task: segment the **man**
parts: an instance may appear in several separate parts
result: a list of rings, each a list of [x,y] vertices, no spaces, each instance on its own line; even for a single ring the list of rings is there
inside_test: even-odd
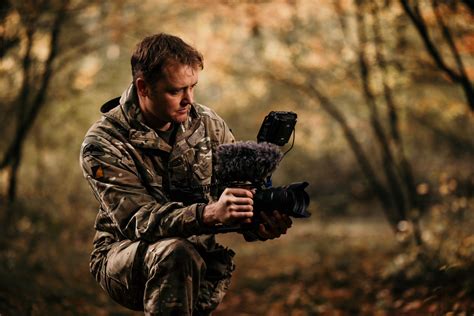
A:
[[[214,235],[205,235],[216,224],[234,224],[250,222],[253,212],[252,191],[240,188],[228,188],[218,197],[213,196],[211,188],[215,180],[212,173],[212,153],[220,144],[234,142],[234,137],[224,121],[213,110],[194,102],[193,94],[198,81],[199,71],[203,69],[203,59],[200,53],[177,37],[165,34],[158,34],[146,38],[138,44],[131,58],[133,82],[121,97],[107,102],[101,109],[104,116],[89,129],[81,149],[81,164],[85,176],[101,206],[95,224],[96,232],[90,265],[92,273],[101,286],[114,300],[131,309],[144,311],[146,315],[207,315],[220,303],[228,287],[233,269],[233,252],[217,244]],[[257,237],[262,240],[280,237],[291,225],[291,219],[274,211],[272,216],[263,216],[266,224],[245,238]]]

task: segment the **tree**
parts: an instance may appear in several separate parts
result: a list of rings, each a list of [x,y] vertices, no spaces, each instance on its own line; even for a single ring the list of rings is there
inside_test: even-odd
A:
[[[54,63],[58,55],[60,34],[65,20],[68,7],[68,0],[57,2],[45,2],[26,1],[16,6],[9,3],[6,6],[6,16],[5,23],[16,14],[20,18],[16,26],[18,35],[12,40],[6,36],[1,40],[10,44],[3,49],[2,55],[15,48],[19,49],[20,37],[25,36],[21,39],[24,43],[25,49],[21,57],[21,83],[16,97],[6,106],[15,116],[13,137],[4,152],[0,161],[0,171],[7,172],[6,195],[7,204],[13,202],[16,196],[17,176],[22,157],[22,147],[28,133],[46,100],[46,96],[54,71]],[[35,36],[46,36],[50,38],[47,44],[47,55],[44,61],[34,54]],[[21,55],[21,51],[16,54]]]

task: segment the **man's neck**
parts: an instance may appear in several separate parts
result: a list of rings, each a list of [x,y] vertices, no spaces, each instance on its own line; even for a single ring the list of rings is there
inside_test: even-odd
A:
[[[179,125],[175,123],[171,123],[170,128],[167,130],[166,131],[162,130],[156,130],[155,128],[156,133],[167,143],[172,147],[175,141],[177,130],[177,125]]]
[[[150,122],[146,117],[145,120],[148,126],[157,131],[165,132],[170,131],[173,129],[174,124],[171,122]]]
[[[168,122],[166,126],[164,126],[161,128],[153,127],[154,130],[158,131],[163,133],[170,132],[175,128],[176,124],[177,123],[172,122]]]

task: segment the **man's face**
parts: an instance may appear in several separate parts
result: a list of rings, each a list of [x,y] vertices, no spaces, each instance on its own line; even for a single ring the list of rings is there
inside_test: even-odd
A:
[[[193,91],[198,81],[198,69],[190,66],[177,63],[173,63],[166,66],[161,77],[155,84],[151,85],[145,84],[147,91],[144,95],[141,91],[141,84],[137,84],[140,100],[140,107],[147,123],[151,127],[165,130],[170,127],[172,122],[179,123],[186,121],[190,108],[190,106],[193,102]]]

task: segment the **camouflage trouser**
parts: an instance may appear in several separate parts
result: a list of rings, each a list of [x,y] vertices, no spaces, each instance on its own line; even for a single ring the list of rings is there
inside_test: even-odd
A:
[[[145,315],[209,315],[222,300],[230,283],[231,273],[234,267],[232,260],[233,252],[217,245],[213,250],[205,252],[198,252],[193,244],[186,239],[178,238],[168,238],[149,245],[142,242],[122,241],[114,244],[107,255],[107,259],[102,266],[102,270],[99,274],[99,283],[115,301],[131,309],[138,310],[144,310]]]

